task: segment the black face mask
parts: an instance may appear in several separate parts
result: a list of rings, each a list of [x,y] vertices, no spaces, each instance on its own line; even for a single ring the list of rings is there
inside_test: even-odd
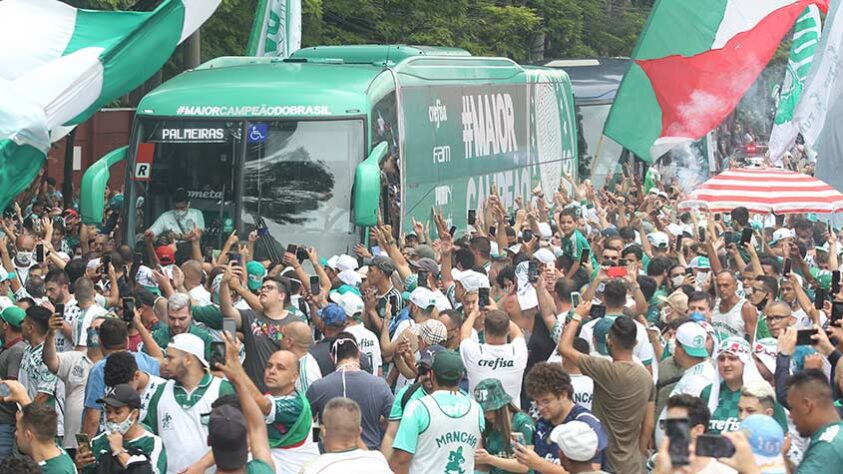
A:
[[[762,300],[757,304],[755,305],[757,310],[759,311],[763,311],[763,310],[766,306],[768,302],[768,298],[766,295],[763,300]]]

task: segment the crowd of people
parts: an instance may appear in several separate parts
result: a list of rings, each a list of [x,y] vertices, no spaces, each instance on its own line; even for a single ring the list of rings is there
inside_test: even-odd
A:
[[[755,215],[740,206],[723,213],[679,209],[682,193],[674,183],[642,182],[631,174],[601,190],[571,181],[549,196],[537,189],[508,210],[495,188],[459,234],[435,208],[428,223],[414,221],[405,234],[379,223],[351,255],[321,256],[315,248],[281,246],[274,238],[296,245],[295,236],[271,236],[257,228],[242,239],[234,232],[220,249],[203,246],[203,224],[184,192],[173,192],[173,207],[140,235],[135,248],[114,239],[120,213],[110,213],[102,226],[83,226],[75,209],[54,206],[61,198],[50,184],[3,215],[0,243],[0,472],[77,473],[475,473],[838,473],[843,459],[843,370],[836,370],[843,350],[843,295],[839,273],[842,233],[811,215]],[[276,247],[278,258],[260,258],[257,245]]]

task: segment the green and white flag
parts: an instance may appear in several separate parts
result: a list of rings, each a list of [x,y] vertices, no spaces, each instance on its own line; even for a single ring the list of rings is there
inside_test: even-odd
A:
[[[247,56],[268,56],[286,58],[301,47],[301,0],[259,0],[257,6],[252,30],[246,52]]]
[[[50,146],[105,105],[139,86],[163,66],[178,45],[199,28],[215,11],[221,0],[165,0],[152,12],[97,11],[77,9],[56,0],[1,0],[0,5],[0,132],[0,208],[4,208],[15,196],[29,185],[42,165]]]
[[[777,112],[769,141],[769,157],[771,164],[778,164],[786,151],[794,144],[798,131],[796,126],[792,121],[794,112],[802,92],[805,81],[810,71],[821,33],[821,20],[819,10],[815,5],[809,5],[796,21],[793,36],[793,41],[783,83],[780,90]]]

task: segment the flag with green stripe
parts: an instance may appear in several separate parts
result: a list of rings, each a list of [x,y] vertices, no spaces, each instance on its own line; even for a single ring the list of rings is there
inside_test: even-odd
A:
[[[214,12],[221,0],[165,0],[152,12],[96,11],[73,8],[56,0],[2,0],[0,4],[0,119],[0,208],[4,208],[15,196],[29,185],[42,165],[50,146],[105,105],[139,86],[163,66],[178,45],[199,28]]]
[[[794,29],[793,40],[783,82],[780,88],[778,106],[769,142],[769,159],[772,164],[778,164],[787,149],[791,147],[795,141],[798,131],[796,127],[792,122],[793,114],[802,92],[805,81],[810,71],[821,33],[821,20],[819,10],[811,4],[798,19]]]

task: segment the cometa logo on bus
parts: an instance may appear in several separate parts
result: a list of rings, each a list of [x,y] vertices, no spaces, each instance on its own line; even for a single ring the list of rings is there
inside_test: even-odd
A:
[[[480,94],[475,96],[463,96],[461,118],[463,129],[463,140],[465,148],[465,158],[478,158],[494,154],[508,153],[518,150],[515,128],[514,111],[513,102],[510,94]]]

